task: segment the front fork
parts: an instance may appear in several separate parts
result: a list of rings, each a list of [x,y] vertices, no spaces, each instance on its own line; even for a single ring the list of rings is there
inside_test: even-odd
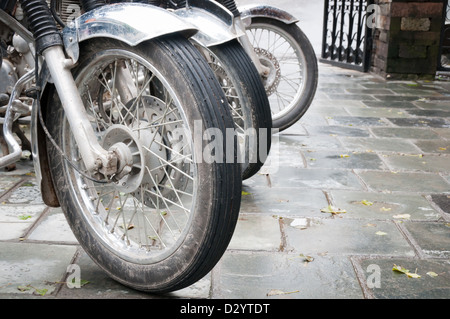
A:
[[[105,177],[111,176],[117,174],[118,160],[116,153],[106,150],[100,145],[98,141],[92,126],[88,118],[87,113],[70,69],[73,67],[73,61],[66,58],[63,48],[63,43],[51,13],[45,0],[21,0],[22,7],[25,13],[27,18],[36,43],[36,51],[45,58],[46,63],[60,99],[72,132],[74,138],[79,148],[80,154],[87,170],[91,175],[100,174]]]
[[[74,138],[77,144],[83,161],[85,165],[86,170],[92,174],[99,173],[104,176],[110,176],[115,174],[117,169],[117,159],[114,153],[106,150],[100,145],[98,141],[92,126],[88,118],[87,113],[70,70],[72,66],[72,60],[66,58],[61,46],[53,46],[43,51],[43,55],[57,91],[63,107]]]

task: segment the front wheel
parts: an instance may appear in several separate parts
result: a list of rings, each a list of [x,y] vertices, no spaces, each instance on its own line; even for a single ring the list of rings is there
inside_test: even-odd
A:
[[[240,162],[242,165],[242,176],[243,180],[247,179],[255,175],[263,166],[270,151],[272,135],[272,120],[270,106],[265,90],[258,73],[251,60],[237,40],[233,40],[210,48],[205,48],[199,47],[200,52],[202,52],[212,69],[227,98],[231,113],[236,127],[236,131],[240,149]]]
[[[265,17],[253,19],[250,25],[246,28],[248,37],[254,48],[257,55],[264,66],[270,69],[270,73],[263,79],[266,91],[270,102],[274,127],[281,131],[285,130],[297,122],[307,111],[315,95],[318,81],[318,68],[317,59],[313,48],[307,37],[296,24],[286,24],[275,19]]]
[[[181,289],[199,280],[211,270],[225,252],[234,230],[239,212],[241,191],[241,169],[239,164],[225,161],[225,157],[213,161],[202,158],[205,153],[196,151],[205,149],[208,142],[203,135],[195,136],[196,130],[205,131],[209,129],[222,132],[234,126],[225,97],[212,72],[198,52],[186,39],[173,36],[150,41],[135,48],[117,41],[102,39],[85,43],[80,47],[81,57],[73,74],[89,118],[101,144],[106,149],[113,149],[128,154],[129,166],[125,173],[111,180],[99,179],[95,176],[86,176],[76,143],[56,93],[51,94],[47,106],[47,125],[60,150],[47,141],[52,176],[61,206],[72,229],[84,250],[109,276],[127,286],[147,292],[162,293]],[[218,147],[230,147],[224,143]]]

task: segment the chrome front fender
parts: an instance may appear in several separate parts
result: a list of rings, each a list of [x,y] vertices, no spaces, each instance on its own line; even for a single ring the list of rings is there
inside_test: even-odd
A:
[[[279,8],[267,5],[247,5],[238,7],[238,9],[241,14],[241,18],[245,26],[249,26],[253,18],[263,17],[270,18],[281,21],[286,24],[293,24],[299,22],[299,19],[298,19],[289,13]]]
[[[235,27],[235,23],[233,14],[223,6],[217,2],[208,0],[189,0],[186,8],[179,9],[174,12],[177,16],[195,27],[200,31],[190,38],[205,47],[209,47],[221,44],[243,36],[245,32]]]
[[[66,27],[63,31],[63,39],[66,52],[75,63],[79,57],[79,43],[89,39],[102,37],[116,39],[125,42],[131,46],[135,46],[145,41],[167,34],[179,33],[187,37],[194,35],[198,30],[191,24],[168,11],[155,6],[136,3],[120,3],[101,7],[84,14],[77,18]]]

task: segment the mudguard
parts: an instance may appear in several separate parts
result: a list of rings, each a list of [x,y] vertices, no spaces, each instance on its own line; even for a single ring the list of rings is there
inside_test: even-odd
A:
[[[204,0],[189,0],[187,8],[182,8],[173,12],[181,19],[194,26],[199,30],[191,39],[197,42],[204,47],[209,47],[221,44],[238,38],[244,35],[244,31],[240,30],[235,27],[234,18],[233,14],[227,9],[216,1]]]
[[[131,46],[135,46],[145,41],[164,35],[176,33],[180,33],[186,37],[190,37],[198,31],[193,25],[184,20],[179,18],[173,13],[158,7],[154,6],[137,3],[120,3],[116,4],[104,6],[86,13],[77,18],[66,27],[63,31],[63,38],[66,52],[75,63],[79,57],[79,43],[86,40],[99,37],[116,39],[125,42]]]
[[[281,21],[286,24],[293,24],[299,22],[299,19],[298,19],[289,13],[279,8],[267,5],[247,5],[238,7],[239,12],[241,13],[241,18],[245,26],[249,26],[253,18],[263,17],[270,18]]]

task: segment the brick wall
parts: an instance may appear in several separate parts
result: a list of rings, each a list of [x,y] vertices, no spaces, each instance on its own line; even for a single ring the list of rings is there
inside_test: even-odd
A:
[[[443,0],[374,0],[379,7],[379,21],[373,35],[372,65],[371,71],[387,78],[427,78],[434,77],[437,67],[442,22]]]

